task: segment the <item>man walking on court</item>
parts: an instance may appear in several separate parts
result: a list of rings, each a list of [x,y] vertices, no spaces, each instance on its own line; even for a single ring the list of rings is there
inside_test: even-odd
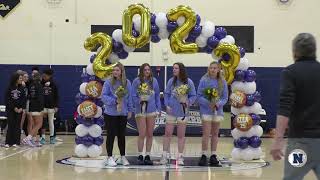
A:
[[[312,169],[318,178],[316,179],[320,179],[320,139],[319,141],[320,133],[320,64],[316,59],[316,41],[313,35],[306,33],[301,33],[296,36],[293,41],[292,46],[294,60],[294,64],[287,67],[283,70],[281,76],[280,99],[280,103],[276,127],[276,134],[270,152],[274,160],[280,160],[283,156],[285,157],[284,166],[284,180],[294,180],[303,179],[306,174]],[[288,127],[288,143],[285,155],[283,154],[284,142],[283,136],[287,127]]]

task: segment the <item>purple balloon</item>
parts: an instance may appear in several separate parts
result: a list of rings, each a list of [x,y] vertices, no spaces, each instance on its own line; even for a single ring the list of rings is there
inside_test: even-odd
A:
[[[234,140],[233,144],[234,142],[234,147],[236,148],[240,148],[237,142],[237,140]]]
[[[123,50],[123,46],[122,43],[118,42],[114,40],[113,41],[112,40],[113,44],[112,48],[113,52],[118,53],[122,51]]]
[[[159,27],[157,25],[153,24],[151,26],[151,34],[155,34],[159,33]]]
[[[243,58],[245,55],[245,49],[244,48],[239,46],[238,48],[240,53],[241,58]]]
[[[241,148],[242,149],[246,149],[248,147],[249,143],[249,142],[248,138],[244,137],[239,137],[241,138],[237,139],[237,142],[236,142],[240,149]]]
[[[192,35],[196,37],[197,37],[201,34],[202,28],[203,27],[199,25],[195,25],[195,28],[194,26],[190,32],[190,35]]]
[[[84,145],[88,147],[92,145],[94,141],[94,138],[89,135],[85,136],[82,138],[82,140]]]
[[[101,107],[105,104],[100,100],[102,99],[96,99],[95,102],[96,105]]]
[[[219,42],[219,39],[216,37],[214,36],[212,36],[208,38],[207,42],[207,46],[208,46],[214,49],[218,46]]]
[[[178,26],[178,25],[176,21],[168,21],[167,28],[168,32],[173,32]]]
[[[127,52],[124,50],[123,50],[118,53],[117,54],[120,59],[126,59],[128,56],[129,55],[128,52]]]
[[[203,48],[203,52],[204,51],[209,54],[211,54],[213,50],[214,49],[208,46],[206,46]]]
[[[104,138],[101,136],[100,136],[96,138],[95,137],[93,143],[98,146],[102,145],[104,141]]]
[[[76,117],[76,123],[79,124],[83,124],[85,120],[79,115]]]
[[[140,34],[138,31],[134,30],[132,30],[132,34],[134,37],[138,37]]]
[[[153,43],[157,43],[160,42],[161,38],[157,35],[151,35],[151,40]]]
[[[254,94],[254,97],[256,102],[260,102],[262,97],[260,93],[261,92],[256,91]]]
[[[94,63],[93,62],[96,57],[96,54],[92,54],[94,55],[91,55],[90,59],[90,63]]]
[[[156,16],[155,14],[151,13],[151,24],[155,24]]]
[[[82,99],[82,94],[81,93],[77,93],[76,97],[75,95],[75,100],[76,104],[81,104],[83,100]]]
[[[87,118],[86,120],[85,118],[82,124],[86,126],[87,127],[91,127],[89,126],[93,125],[94,122],[90,119]]]
[[[81,76],[81,81],[84,82],[88,82],[89,80],[89,75],[86,73],[82,73]]]
[[[246,106],[252,106],[255,102],[254,95],[252,94],[250,94],[246,96]]]
[[[249,138],[249,143],[251,147],[256,148],[260,147],[261,143],[262,143],[260,138],[257,136],[253,136]]]
[[[235,81],[243,81],[245,77],[245,71],[240,70],[236,70],[235,73]]]
[[[83,144],[83,140],[82,137],[76,136],[75,141],[75,142],[78,146],[78,144]]]
[[[251,70],[247,70],[246,72],[245,79],[246,82],[252,82],[256,80],[256,75],[255,71]]]
[[[254,126],[255,125],[259,125],[261,120],[261,117],[259,115],[252,113],[250,115],[253,121]]]
[[[219,27],[215,29],[215,31],[214,36],[218,38],[220,40],[226,37],[227,33],[226,29],[222,27]]]
[[[231,58],[230,54],[226,53],[225,52],[222,56],[222,59],[225,61],[229,61]]]
[[[89,81],[95,81],[97,79],[96,76],[92,75],[93,76],[89,76]]]
[[[101,127],[103,127],[105,124],[104,117],[102,116],[98,118],[96,118],[94,119],[94,123],[100,126]]]
[[[192,43],[195,42],[197,37],[190,34],[189,35],[185,41],[186,42]]]
[[[197,14],[196,17],[196,25],[199,25],[201,23],[201,19],[200,15]]]

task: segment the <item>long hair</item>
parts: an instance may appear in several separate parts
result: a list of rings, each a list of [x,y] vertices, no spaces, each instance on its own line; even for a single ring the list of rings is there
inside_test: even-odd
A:
[[[119,62],[114,66],[117,67],[120,69],[121,73],[120,79],[121,83],[122,86],[125,87],[127,86],[127,80],[124,65]],[[115,78],[112,74],[111,76],[111,82],[112,86],[114,86],[116,81],[116,76]]]
[[[183,63],[177,62],[173,64],[173,66],[176,65],[180,66],[179,67],[179,77],[178,77],[180,81],[184,84],[188,84],[188,76],[186,70],[186,69]],[[177,77],[175,76],[173,80],[173,85],[176,86],[177,82]]]
[[[8,87],[9,90],[11,87],[15,87],[17,82],[19,79],[21,75],[19,74],[21,73],[16,72],[11,75]]]
[[[141,65],[139,69],[139,73],[138,75],[140,82],[140,84],[144,83],[145,79],[144,78],[144,68],[148,66],[150,69],[150,76],[148,77],[150,80],[151,89],[153,86],[152,87],[153,83],[153,74],[151,68],[151,66],[147,63],[145,63]]]
[[[210,78],[209,69],[210,66],[215,64],[218,65],[218,66],[220,70],[217,75],[218,87],[218,91],[219,95],[221,95],[223,91],[224,86],[223,82],[224,78],[223,72],[221,70],[221,64],[219,62],[215,61],[214,61],[209,64],[206,74],[201,78],[208,78],[208,79]]]

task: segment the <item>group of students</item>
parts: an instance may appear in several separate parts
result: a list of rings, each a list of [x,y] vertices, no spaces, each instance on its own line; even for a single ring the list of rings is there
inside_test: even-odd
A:
[[[47,116],[50,133],[50,144],[55,144],[54,115],[58,108],[58,92],[57,87],[52,78],[53,74],[53,70],[49,69],[44,70],[42,76],[40,73],[38,67],[32,67],[32,74],[30,80],[27,72],[19,70],[12,74],[5,96],[5,101],[8,127],[6,136],[5,147],[8,148],[12,146],[17,148],[20,144],[21,140],[21,133],[23,130],[26,136],[22,141],[23,144],[33,147],[38,147],[46,143],[45,134],[47,123],[44,123],[43,118]],[[36,138],[38,134],[42,135],[37,143]]]
[[[125,156],[125,136],[127,120],[131,118],[134,112],[139,134],[137,145],[139,154],[137,160],[140,165],[153,165],[150,154],[156,117],[160,115],[161,111],[160,92],[157,79],[153,77],[150,65],[146,63],[140,66],[138,77],[134,79],[131,86],[130,81],[126,78],[124,66],[119,62],[114,68],[111,77],[105,81],[102,92],[102,100],[105,106],[104,117],[106,122],[107,136],[106,144],[107,156],[106,166],[116,166],[117,164],[126,165],[130,165]],[[185,143],[185,136],[186,126],[188,119],[187,109],[196,101],[199,103],[203,129],[202,142],[202,155],[199,161],[199,166],[221,166],[216,154],[220,121],[224,120],[223,113],[223,106],[227,103],[228,97],[228,87],[223,75],[219,62],[212,62],[209,66],[207,72],[201,79],[197,91],[192,80],[188,77],[184,63],[173,63],[173,77],[169,79],[164,92],[164,103],[166,107],[166,117],[165,134],[163,140],[163,153],[160,164],[168,164],[170,157],[170,144],[175,125],[177,126],[178,150],[177,165],[184,165],[183,155]],[[205,96],[203,91],[207,88],[213,88],[217,89],[219,98],[218,102],[211,102]],[[186,85],[188,89],[187,94],[187,99],[182,104],[177,95],[177,88],[181,85]],[[119,149],[121,157],[115,161],[112,153],[115,136],[117,136]],[[139,88],[144,84],[148,84],[147,87],[151,89],[153,93],[149,95],[147,100],[139,92]],[[119,86],[124,87],[128,93],[123,97],[117,97],[117,90]],[[211,136],[211,153],[208,152],[208,141]],[[143,157],[144,141],[146,140],[146,153]],[[122,106],[120,110],[116,107],[120,105]],[[207,156],[210,155],[209,162]]]

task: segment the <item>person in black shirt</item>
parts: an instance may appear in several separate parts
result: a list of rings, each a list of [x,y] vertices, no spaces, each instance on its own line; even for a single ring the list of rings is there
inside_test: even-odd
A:
[[[52,78],[53,74],[53,70],[51,69],[45,69],[42,76],[43,78],[42,83],[44,91],[44,117],[48,117],[48,121],[50,134],[50,144],[55,144],[55,137],[54,120],[54,116],[55,114],[58,110],[58,99],[59,101],[58,93],[58,89],[55,83]],[[44,137],[45,131],[45,127],[43,127],[41,131],[42,135],[41,139],[40,137],[40,142],[41,144],[45,144],[45,135]]]
[[[22,132],[21,134],[25,133],[26,137],[28,134],[28,127],[27,129],[29,122],[28,124],[28,120],[31,118],[28,118],[27,114],[29,111],[29,102],[27,98],[28,98],[28,90],[29,80],[29,76],[27,72],[23,71],[21,73],[22,79],[23,79],[21,84],[24,89],[25,95],[26,100],[24,101],[26,102],[25,109],[24,108],[21,120],[21,126]]]
[[[280,160],[285,154],[281,151],[284,147],[284,139],[283,137],[286,129],[288,126],[288,143],[285,155],[284,179],[292,180],[301,179],[311,170],[313,170],[319,180],[320,178],[320,155],[318,152],[320,148],[320,110],[320,64],[316,59],[316,41],[312,34],[306,33],[302,33],[297,35],[293,41],[293,49],[294,63],[283,70],[281,76],[280,100],[276,126],[276,132],[273,144],[272,144],[270,153],[274,160]]]
[[[13,146],[16,147],[21,144],[20,143],[20,136],[21,132],[20,126],[21,116],[24,108],[25,102],[25,94],[22,86],[21,85],[22,81],[22,77],[19,73],[14,73],[11,77],[11,79],[5,95],[6,99],[5,99],[7,118],[8,124],[8,128],[7,132],[6,137],[5,147]]]
[[[36,72],[32,74],[32,81],[29,86],[28,93],[29,91],[29,102],[30,100],[29,108],[29,112],[32,116],[33,126],[27,137],[23,139],[23,142],[28,145],[32,147],[37,146],[41,146],[41,144],[35,144],[32,137],[36,137],[40,128],[42,127],[43,119],[43,117],[42,112],[44,108],[44,104],[43,89],[41,82],[41,78],[40,73]]]

